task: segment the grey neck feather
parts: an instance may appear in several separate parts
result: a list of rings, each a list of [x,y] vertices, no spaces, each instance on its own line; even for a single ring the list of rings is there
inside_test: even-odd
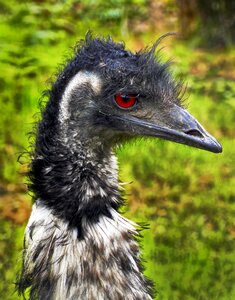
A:
[[[53,211],[44,206],[41,200],[37,200],[35,204],[26,230],[25,277],[31,278],[31,299],[70,300],[74,299],[89,300],[117,300],[121,299],[136,300],[148,300],[152,299],[149,293],[150,287],[147,282],[142,273],[139,258],[139,248],[134,236],[139,235],[135,229],[136,225],[123,217],[114,209],[109,209],[110,217],[101,215],[96,223],[84,217],[82,223],[84,234],[84,239],[78,239],[78,229],[74,228],[70,228],[68,222],[62,220],[54,215]],[[109,180],[117,182],[117,174],[115,160],[113,156],[109,156],[98,168],[103,171],[100,176],[104,177],[104,173]],[[88,197],[82,201],[88,201],[93,194],[99,190],[100,195],[105,192],[97,187],[96,191],[89,189],[84,186]],[[113,178],[108,178],[111,173]]]

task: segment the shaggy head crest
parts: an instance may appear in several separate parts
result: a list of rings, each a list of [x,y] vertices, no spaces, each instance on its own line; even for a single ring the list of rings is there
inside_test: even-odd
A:
[[[91,34],[87,34],[85,39],[80,41],[75,48],[73,57],[68,60],[63,68],[59,73],[49,92],[49,102],[45,111],[43,117],[51,127],[57,126],[60,119],[63,124],[65,119],[70,119],[71,123],[73,118],[73,124],[78,124],[83,118],[84,127],[87,128],[92,125],[92,134],[97,133],[100,137],[100,131],[107,131],[110,138],[110,128],[114,128],[111,122],[106,123],[105,117],[114,114],[119,115],[120,111],[113,104],[114,95],[133,95],[138,96],[138,102],[129,113],[133,116],[146,119],[145,116],[151,116],[153,111],[158,111],[162,114],[174,105],[182,106],[181,99],[182,84],[171,77],[168,67],[169,63],[162,63],[155,54],[155,50],[163,37],[158,40],[152,47],[134,53],[125,49],[124,43],[115,43],[111,37],[103,38],[93,38]],[[79,112],[79,117],[74,116],[74,112]],[[102,133],[105,139],[108,137]],[[94,132],[94,125],[96,125],[96,129]],[[56,129],[54,134],[59,131]],[[64,99],[67,94],[67,100]],[[44,127],[43,131],[48,129]],[[80,111],[84,112],[83,116]]]

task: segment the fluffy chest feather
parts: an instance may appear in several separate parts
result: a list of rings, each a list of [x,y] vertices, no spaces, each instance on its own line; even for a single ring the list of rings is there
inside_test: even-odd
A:
[[[28,279],[34,278],[32,290],[35,294],[39,293],[41,299],[53,299],[57,300],[72,299],[80,299],[89,300],[96,299],[100,300],[107,299],[128,299],[132,300],[143,299],[151,299],[146,288],[146,283],[144,278],[140,271],[138,246],[133,236],[137,235],[135,224],[121,216],[114,210],[110,211],[112,218],[102,216],[98,223],[92,224],[83,219],[83,226],[85,229],[85,237],[79,241],[77,229],[71,229],[66,222],[55,217],[50,210],[41,205],[39,200],[34,206],[33,211],[26,230],[26,241],[25,264],[24,268]]]

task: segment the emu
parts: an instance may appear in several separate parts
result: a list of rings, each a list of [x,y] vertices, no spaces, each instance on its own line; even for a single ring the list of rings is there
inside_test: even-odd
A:
[[[138,232],[136,224],[121,216],[118,210],[123,203],[122,190],[118,181],[118,169],[114,151],[115,147],[138,137],[156,137],[218,153],[222,151],[221,145],[182,107],[180,96],[180,84],[171,78],[168,69],[168,64],[161,63],[154,53],[159,41],[151,47],[136,53],[127,51],[122,43],[116,43],[110,38],[96,38],[89,35],[76,46],[74,55],[59,73],[48,94],[49,99],[37,128],[35,144],[29,171],[30,184],[29,189],[33,192],[34,206],[26,229],[22,271],[18,283],[19,294],[24,294],[28,289],[30,299],[57,300],[117,300],[121,299],[136,300],[153,300],[153,291],[151,282],[143,275],[140,259],[140,253],[137,241]]]

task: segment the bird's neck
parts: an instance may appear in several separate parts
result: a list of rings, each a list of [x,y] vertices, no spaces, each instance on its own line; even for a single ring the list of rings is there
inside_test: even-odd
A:
[[[135,224],[122,217],[117,210],[121,203],[118,185],[116,160],[111,151],[107,151],[103,153],[104,149],[87,148],[81,143],[80,153],[71,153],[60,148],[60,154],[55,161],[51,152],[51,157],[43,158],[43,152],[36,157],[32,165],[34,191],[38,197],[34,206],[26,231],[26,246],[24,260],[24,266],[20,282],[20,292],[29,287],[31,292],[31,299],[48,299],[57,300],[72,299],[97,300],[111,299],[150,300],[150,286],[142,273],[139,258],[139,249],[135,238],[138,234],[135,228]]]
[[[32,180],[31,188],[34,193],[36,199],[38,199],[58,217],[68,223],[71,228],[76,227],[80,238],[83,236],[83,221],[97,222],[101,216],[105,216],[110,217],[109,212],[111,208],[117,210],[122,203],[119,189],[116,157],[114,155],[111,148],[106,146],[98,140],[94,138],[93,139],[84,141],[78,141],[73,146],[71,140],[68,147],[64,142],[54,147],[50,144],[45,151],[39,148],[33,161],[30,176]]]

